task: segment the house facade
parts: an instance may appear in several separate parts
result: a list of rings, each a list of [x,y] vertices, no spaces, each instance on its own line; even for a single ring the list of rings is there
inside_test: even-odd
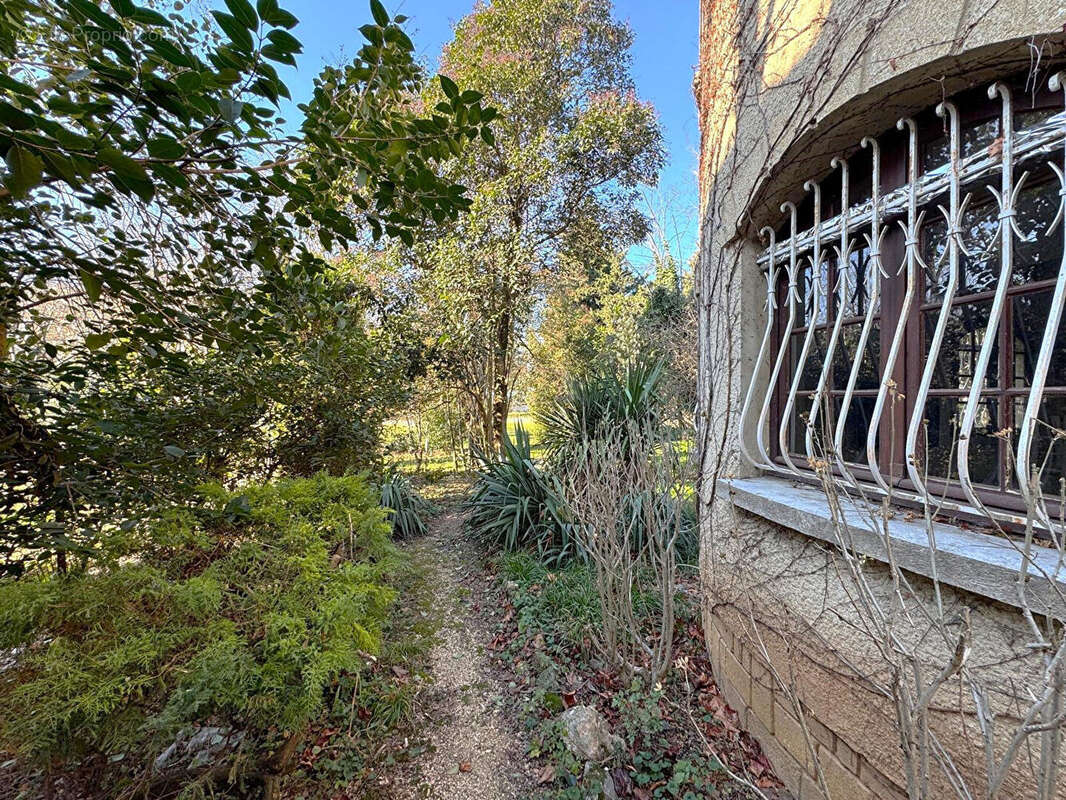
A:
[[[1066,72],[1066,4],[1036,0],[701,0],[701,56],[694,87],[700,118],[701,240],[696,282],[700,315],[701,571],[707,638],[721,689],[748,732],[760,741],[789,790],[798,798],[1066,798],[1066,653],[1060,621],[1066,618],[1063,520],[1066,515],[1066,220]]]

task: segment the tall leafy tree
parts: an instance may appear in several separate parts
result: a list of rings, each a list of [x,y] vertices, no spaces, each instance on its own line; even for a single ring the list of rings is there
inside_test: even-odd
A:
[[[486,448],[498,442],[505,427],[516,378],[519,344],[535,310],[535,300],[559,269],[565,253],[587,238],[574,235],[580,229],[593,229],[606,251],[622,251],[645,236],[649,224],[638,208],[638,187],[655,182],[663,161],[662,136],[654,109],[637,98],[630,68],[631,30],[613,18],[609,0],[500,0],[479,6],[456,26],[454,39],[443,54],[442,71],[459,84],[475,86],[500,113],[499,120],[450,167],[448,174],[471,189],[472,209],[445,235],[419,253],[427,269],[425,292],[432,318],[444,324],[439,353],[444,374],[456,384]],[[445,81],[428,95],[430,102],[476,100],[478,93],[464,93]]]
[[[92,541],[102,522],[132,503],[153,501],[159,486],[148,479],[171,474],[188,449],[165,436],[166,409],[178,386],[194,387],[211,353],[228,354],[219,373],[241,382],[265,359],[275,358],[297,336],[307,339],[314,306],[336,301],[318,279],[331,252],[383,235],[413,244],[414,232],[450,221],[470,204],[462,186],[441,172],[472,137],[491,136],[479,121],[493,116],[477,94],[464,93],[428,112],[419,103],[428,77],[414,59],[412,42],[378,0],[370,0],[371,22],[360,29],[364,42],[351,63],[322,71],[293,134],[280,116],[278,99],[290,97],[275,65],[294,64],[302,46],[291,32],[298,20],[272,0],[230,0],[204,20],[177,8],[168,15],[121,0],[4,0],[0,7],[0,155],[6,164],[0,195],[0,524],[3,551],[19,566],[29,556],[47,558]],[[254,418],[255,391],[245,379],[240,414],[220,419],[219,437],[229,436],[244,413]]]

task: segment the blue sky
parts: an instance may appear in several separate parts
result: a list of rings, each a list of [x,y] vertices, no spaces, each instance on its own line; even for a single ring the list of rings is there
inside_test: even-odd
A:
[[[698,3],[694,0],[615,0],[615,17],[628,21],[636,36],[633,48],[633,70],[639,96],[654,103],[664,128],[668,157],[658,190],[651,195],[654,203],[661,207],[665,198],[672,213],[659,215],[671,218],[669,236],[682,264],[686,264],[696,245],[696,190],[695,173],[699,136],[690,84],[698,56]],[[318,0],[289,0],[281,5],[301,19],[294,33],[304,46],[298,72],[284,76],[296,101],[309,97],[312,78],[323,65],[341,62],[354,53],[362,39],[356,28],[370,20],[369,0],[351,0],[341,3]],[[409,17],[406,27],[416,46],[418,57],[435,73],[442,46],[451,39],[453,25],[473,8],[473,0],[383,0],[391,15],[404,14]],[[641,269],[651,261],[648,251],[640,246],[630,251],[630,259]]]

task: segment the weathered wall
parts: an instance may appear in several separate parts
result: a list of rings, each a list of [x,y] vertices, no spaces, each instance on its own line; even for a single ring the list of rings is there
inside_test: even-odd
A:
[[[700,309],[702,572],[706,597],[705,621],[717,675],[752,731],[764,742],[784,780],[803,800],[821,795],[810,778],[814,771],[789,689],[798,696],[833,798],[890,797],[904,784],[898,734],[892,705],[877,692],[885,677],[878,645],[854,604],[854,591],[834,549],[733,508],[723,478],[748,474],[736,447],[737,417],[764,325],[765,283],[755,263],[761,226],[781,223],[780,202],[801,199],[803,180],[828,174],[830,157],[855,151],[861,137],[891,129],[897,119],[933,105],[942,97],[1016,71],[1062,62],[1066,3],[1033,0],[902,2],[898,0],[701,0],[701,61],[694,85],[703,136],[700,158],[701,244],[697,280]],[[960,592],[946,592],[945,604],[971,609],[976,647],[972,661],[988,685],[1004,689],[996,699],[1006,729],[1012,713],[1011,694],[1022,689],[1035,664],[1018,611]],[[972,783],[984,774],[974,715],[959,712],[961,685],[956,681],[937,695],[932,725]],[[1020,766],[1009,777],[1002,797],[1033,797],[1026,769]],[[933,601],[931,584],[911,575],[916,598],[909,602],[916,620],[922,620],[922,605]],[[915,629],[932,663],[943,663],[948,654],[919,622]],[[887,568],[869,563],[870,582],[889,592],[892,583]],[[932,797],[955,796],[939,773]]]

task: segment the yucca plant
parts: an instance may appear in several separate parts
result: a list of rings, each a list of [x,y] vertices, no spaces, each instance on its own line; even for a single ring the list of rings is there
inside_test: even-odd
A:
[[[478,453],[481,465],[473,492],[466,504],[468,514],[467,527],[474,537],[487,546],[504,551],[534,551],[547,563],[558,563],[573,557],[577,551],[557,480],[537,466],[532,457],[529,433],[518,424],[513,441],[508,435],[504,437],[501,455],[497,458]]]
[[[537,415],[538,422],[543,426],[542,442],[548,459],[555,465],[562,466],[580,452],[585,443],[610,437],[645,432],[659,424],[662,405],[660,393],[664,374],[664,365],[662,359],[640,358],[625,365],[620,374],[606,371],[578,377],[569,381],[565,394],[548,409]]]
[[[418,494],[405,476],[394,471],[387,473],[380,487],[380,503],[387,511],[387,519],[391,523],[393,537],[403,539],[424,535],[427,531],[425,517],[432,512],[432,505]]]

